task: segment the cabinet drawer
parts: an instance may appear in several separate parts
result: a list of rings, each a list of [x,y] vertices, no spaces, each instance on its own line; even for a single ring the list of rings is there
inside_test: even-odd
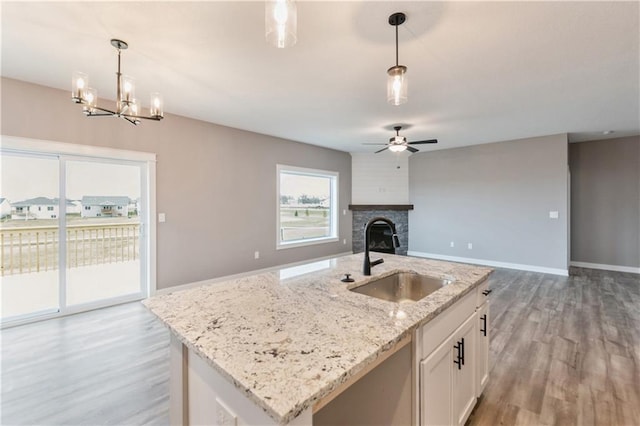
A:
[[[476,291],[477,293],[477,299],[476,306],[479,307],[488,300],[489,293],[491,292],[488,287],[489,281],[490,280],[486,279],[477,287]]]
[[[474,290],[466,295],[452,306],[429,322],[422,326],[421,332],[421,350],[420,359],[423,359],[432,352],[447,338],[471,315],[475,312],[477,299],[476,291]]]

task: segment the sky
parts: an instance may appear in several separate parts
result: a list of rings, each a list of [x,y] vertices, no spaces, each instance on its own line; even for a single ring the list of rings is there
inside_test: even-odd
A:
[[[2,154],[0,164],[0,198],[6,198],[11,202],[16,202],[31,198],[40,197],[55,198],[59,197],[59,160],[53,157],[49,158],[21,156]],[[140,198],[140,168],[136,166],[82,161],[67,161],[67,174],[66,199],[79,200],[85,195],[128,196],[133,199]]]
[[[322,199],[330,197],[330,183],[329,179],[320,177],[299,175],[295,175],[283,173],[281,174],[280,187],[280,194],[298,197],[304,194],[313,197],[318,197]]]

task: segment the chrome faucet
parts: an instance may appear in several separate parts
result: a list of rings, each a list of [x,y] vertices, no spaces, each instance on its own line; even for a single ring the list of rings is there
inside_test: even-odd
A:
[[[371,267],[383,263],[384,259],[381,258],[373,261],[370,260],[369,252],[370,238],[370,230],[373,224],[377,222],[383,222],[388,225],[392,232],[392,239],[394,248],[400,247],[399,240],[396,231],[395,224],[390,220],[384,217],[374,217],[364,226],[364,256],[363,275],[367,276],[371,275]]]

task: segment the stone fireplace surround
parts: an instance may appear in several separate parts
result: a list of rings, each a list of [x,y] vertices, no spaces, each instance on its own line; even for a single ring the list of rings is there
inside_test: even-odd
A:
[[[407,255],[408,245],[408,211],[413,209],[413,205],[399,205],[395,204],[375,205],[369,205],[360,204],[356,205],[349,205],[349,209],[353,212],[352,223],[352,249],[354,253],[364,252],[364,227],[369,220],[378,216],[386,217],[395,223],[396,231],[400,241],[400,247],[396,249],[396,254],[401,255]]]

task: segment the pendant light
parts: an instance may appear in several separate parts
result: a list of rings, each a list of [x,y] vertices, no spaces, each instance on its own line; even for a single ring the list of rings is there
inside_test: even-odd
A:
[[[407,102],[408,98],[407,93],[408,81],[406,73],[407,73],[407,67],[398,63],[398,26],[402,24],[406,21],[406,14],[399,12],[391,15],[388,20],[389,24],[395,27],[396,65],[388,69],[387,90],[387,99],[389,103],[396,106]]]
[[[88,75],[80,72],[74,72],[72,79],[72,100],[76,103],[82,104],[84,114],[90,117],[97,116],[109,116],[122,118],[134,125],[140,124],[141,119],[159,121],[163,119],[163,103],[161,95],[155,92],[150,94],[150,102],[149,115],[147,116],[140,114],[141,108],[135,96],[135,87],[133,77],[121,74],[121,51],[128,49],[128,44],[122,40],[116,39],[112,39],[111,44],[117,51],[118,57],[117,61],[116,84],[116,107],[115,111],[97,106],[97,91],[88,86]]]
[[[267,0],[265,3],[265,35],[268,43],[278,48],[284,48],[293,46],[297,41],[297,12],[295,2],[291,0]]]

